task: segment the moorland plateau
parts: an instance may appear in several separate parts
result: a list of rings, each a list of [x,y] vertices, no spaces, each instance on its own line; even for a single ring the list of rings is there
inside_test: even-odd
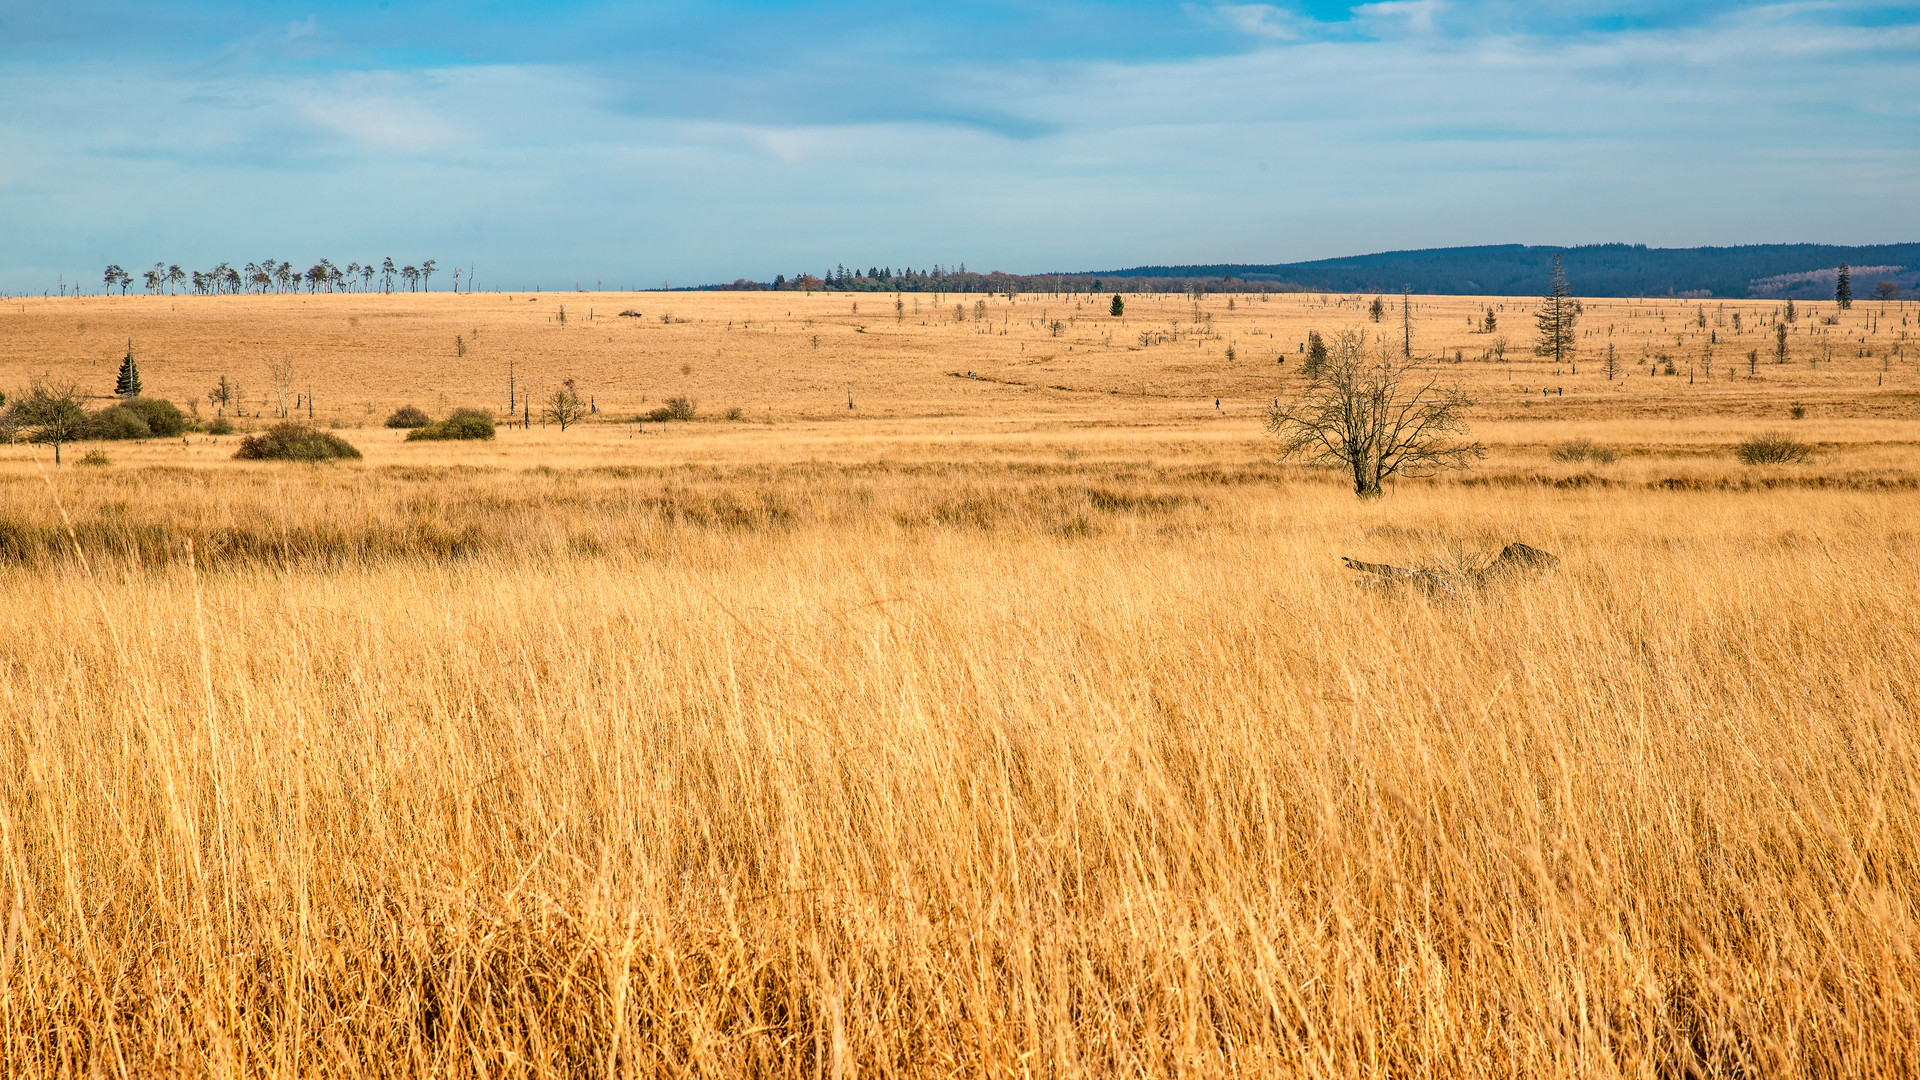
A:
[[[1473,396],[1477,465],[1359,501],[1336,472],[1276,460],[1264,409],[1299,392],[1308,332],[1404,335],[1397,296],[1375,323],[1367,295],[1132,296],[1116,318],[1105,295],[547,294],[39,298],[0,304],[0,390],[67,378],[106,398],[130,338],[147,392],[213,417],[212,385],[238,383],[239,433],[65,447],[0,446],[0,1073],[10,1076],[1904,1076],[1920,1071],[1920,730],[1920,304],[1800,305],[1777,363],[1779,303],[1586,300],[1573,363],[1534,357],[1530,301],[1413,296],[1412,350]],[[1357,588],[1338,557],[1453,566],[1518,540],[1558,554],[1559,570],[1459,595]],[[238,434],[274,422],[276,365],[300,412],[359,446],[363,460],[321,465],[234,461]],[[411,442],[381,422],[396,407],[507,411],[509,369],[527,426],[478,442]],[[1743,465],[1734,446],[1776,430],[1812,448],[1798,464]],[[567,430],[540,424],[539,406],[569,378],[596,412]],[[692,421],[635,421],[675,396],[698,403]]]

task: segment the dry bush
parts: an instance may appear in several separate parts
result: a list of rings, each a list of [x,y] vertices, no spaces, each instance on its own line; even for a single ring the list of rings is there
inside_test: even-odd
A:
[[[1802,463],[1811,455],[1811,447],[1782,432],[1767,432],[1748,437],[1737,445],[1735,455],[1739,461],[1747,465]]]
[[[694,399],[684,396],[666,398],[663,405],[646,414],[645,419],[655,422],[679,421],[686,422],[694,420],[697,415],[697,403]]]
[[[340,437],[299,423],[284,422],[272,426],[263,432],[245,437],[234,454],[236,459],[259,460],[314,461],[337,459],[357,459],[362,456],[359,450]]]
[[[1572,463],[1587,462],[1598,464],[1611,464],[1617,460],[1618,454],[1610,448],[1585,438],[1576,438],[1557,443],[1549,451],[1549,456],[1556,461]]]
[[[410,404],[401,406],[389,415],[385,421],[385,427],[399,429],[420,429],[431,423],[431,417],[424,411]]]
[[[406,436],[408,441],[492,440],[497,436],[493,416],[483,411],[469,408],[455,409],[445,420],[428,424],[414,429]]]

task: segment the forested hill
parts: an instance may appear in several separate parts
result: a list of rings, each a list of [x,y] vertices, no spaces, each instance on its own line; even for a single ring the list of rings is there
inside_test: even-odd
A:
[[[1576,295],[1595,297],[1664,296],[1783,299],[1819,299],[1833,296],[1838,265],[1849,264],[1855,298],[1920,295],[1920,243],[1852,247],[1810,244],[1660,249],[1626,244],[1562,247],[1503,245],[1399,251],[1287,264],[1229,264],[1137,267],[1115,271],[1030,274],[968,271],[965,265],[914,269],[835,267],[818,276],[806,272],[765,282],[741,279],[700,289],[966,293],[1047,292],[1172,292],[1181,291],[1394,293],[1405,287],[1422,294],[1483,295],[1540,295],[1549,290],[1553,255],[1562,255],[1570,287]]]
[[[1552,256],[1562,254],[1569,283],[1577,295],[1601,297],[1662,296],[1770,297],[1831,297],[1836,267],[1843,262],[1852,266],[1854,296],[1872,297],[1880,280],[1892,280],[1905,296],[1920,286],[1920,244],[1856,246],[1792,244],[1662,249],[1626,243],[1570,247],[1503,245],[1400,251],[1287,264],[1147,266],[1100,273],[1101,278],[1231,279],[1305,289],[1372,293],[1399,292],[1404,286],[1423,294],[1537,295],[1547,290]]]

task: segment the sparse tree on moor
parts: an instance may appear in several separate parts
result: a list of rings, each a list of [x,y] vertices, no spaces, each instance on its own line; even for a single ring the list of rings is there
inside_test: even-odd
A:
[[[1328,350],[1324,339],[1318,331],[1310,331],[1306,345],[1304,373],[1309,379],[1318,378],[1323,372],[1328,359]]]
[[[1444,388],[1416,362],[1397,356],[1384,336],[1370,355],[1364,333],[1350,330],[1334,335],[1327,360],[1296,401],[1269,409],[1266,429],[1279,440],[1282,457],[1336,463],[1350,474],[1356,494],[1363,498],[1378,497],[1387,478],[1425,476],[1444,469],[1461,468],[1485,453],[1481,445],[1452,438],[1467,431],[1462,414],[1471,403],[1457,388]]]
[[[1836,281],[1835,300],[1838,307],[1842,310],[1850,309],[1853,297],[1850,282],[1850,266],[1844,262],[1838,267]]]
[[[53,384],[36,381],[26,396],[17,401],[9,410],[8,419],[11,425],[23,429],[32,442],[49,443],[53,446],[56,467],[61,464],[61,450],[64,443],[79,438],[89,420],[82,404],[83,397],[77,385],[71,383]]]
[[[563,432],[571,425],[583,419],[587,411],[587,404],[577,392],[574,380],[568,379],[549,396],[544,411],[544,420],[558,425]]]
[[[139,397],[142,391],[142,385],[134,355],[133,347],[129,338],[126,352],[116,380],[115,395],[129,399]]]
[[[1575,346],[1574,326],[1577,315],[1577,304],[1571,296],[1562,266],[1561,256],[1555,255],[1553,259],[1552,286],[1549,292],[1542,300],[1536,315],[1538,338],[1534,351],[1537,356],[1552,358],[1556,363],[1565,363],[1572,354]]]

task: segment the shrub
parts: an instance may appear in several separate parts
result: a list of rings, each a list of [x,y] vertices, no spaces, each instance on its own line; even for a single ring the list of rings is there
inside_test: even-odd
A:
[[[408,434],[407,441],[440,440],[482,440],[495,438],[496,433],[493,418],[478,409],[458,409],[445,420],[417,428]]]
[[[422,410],[412,405],[406,405],[394,411],[385,421],[385,426],[397,429],[416,429],[426,427],[431,421],[430,417]]]
[[[115,440],[144,439],[150,437],[153,433],[144,419],[137,413],[124,405],[114,405],[101,410],[88,417],[80,434],[81,438],[91,440]]]
[[[238,459],[261,460],[315,461],[342,458],[359,459],[362,455],[356,448],[338,436],[298,423],[285,422],[275,425],[264,432],[244,438],[234,456]]]
[[[1553,460],[1564,462],[1581,462],[1586,461],[1598,464],[1612,464],[1617,458],[1616,452],[1610,448],[1595,443],[1591,440],[1582,438],[1564,441],[1552,447],[1548,452]]]
[[[1796,420],[1805,418],[1805,406],[1800,404],[1795,404],[1790,406],[1789,413],[1790,418]]]
[[[123,407],[135,413],[145,422],[154,437],[178,437],[186,431],[188,423],[186,415],[169,400],[155,398],[135,398],[125,402]]]
[[[110,460],[106,454],[97,449],[90,451],[81,458],[78,463],[83,466],[104,467],[111,464]]]
[[[724,417],[727,421],[734,422],[739,422],[743,420],[745,415],[743,408],[736,406],[726,410]]]
[[[1744,464],[1751,465],[1797,463],[1806,460],[1812,448],[1784,433],[1770,432],[1753,436],[1739,443],[1736,449],[1736,456]]]
[[[684,397],[667,398],[665,404],[642,415],[641,419],[649,422],[692,421],[697,414],[696,402],[692,399]]]
[[[216,435],[223,435],[230,434],[235,430],[232,424],[226,417],[217,417],[208,424],[206,429],[209,434]]]

